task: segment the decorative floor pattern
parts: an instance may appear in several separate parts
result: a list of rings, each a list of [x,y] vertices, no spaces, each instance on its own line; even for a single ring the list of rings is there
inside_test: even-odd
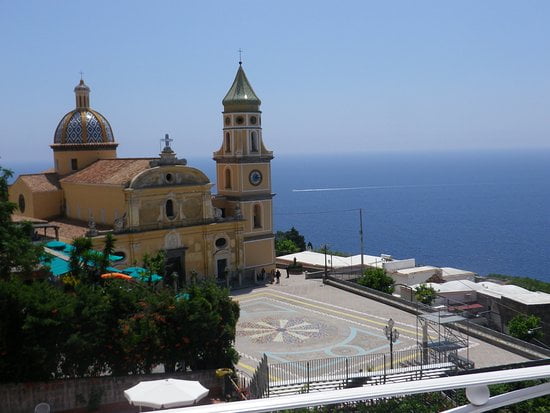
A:
[[[287,344],[302,343],[308,340],[321,338],[328,335],[328,326],[318,322],[301,317],[297,317],[290,319],[278,319],[267,317],[262,319],[249,322],[244,322],[240,324],[237,335],[242,336],[248,336],[250,340],[257,344],[268,343],[282,343]]]

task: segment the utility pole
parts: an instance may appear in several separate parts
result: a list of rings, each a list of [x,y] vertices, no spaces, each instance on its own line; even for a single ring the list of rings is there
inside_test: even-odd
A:
[[[362,208],[359,209],[360,225],[360,232],[359,230],[360,235],[360,239],[361,259],[361,275],[363,275],[364,269],[364,258],[363,256],[364,252],[364,248],[363,229],[362,210]]]
[[[325,244],[324,247],[324,251],[325,265],[324,280],[326,280],[327,274],[327,244]]]

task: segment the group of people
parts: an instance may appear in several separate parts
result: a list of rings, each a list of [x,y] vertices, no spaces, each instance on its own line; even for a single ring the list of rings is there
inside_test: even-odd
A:
[[[274,283],[279,284],[280,282],[281,273],[279,269],[272,269],[269,274],[269,280],[268,278],[269,283],[273,284]],[[266,279],[266,272],[264,268],[262,268],[259,279],[263,281],[264,280]],[[286,278],[289,278],[288,273]]]

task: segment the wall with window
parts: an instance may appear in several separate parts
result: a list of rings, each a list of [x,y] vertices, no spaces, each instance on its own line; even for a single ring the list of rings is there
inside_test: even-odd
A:
[[[115,219],[121,217],[126,211],[124,189],[121,187],[67,183],[62,183],[65,196],[67,217],[88,222],[90,211],[96,222],[104,215],[106,224],[114,225]]]

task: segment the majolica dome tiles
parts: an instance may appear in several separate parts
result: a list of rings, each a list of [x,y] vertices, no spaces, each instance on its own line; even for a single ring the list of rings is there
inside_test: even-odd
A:
[[[97,112],[90,109],[78,109],[70,112],[64,116],[58,125],[54,135],[54,144],[75,144],[98,143],[109,143],[114,142],[114,138],[110,124],[104,116]]]

